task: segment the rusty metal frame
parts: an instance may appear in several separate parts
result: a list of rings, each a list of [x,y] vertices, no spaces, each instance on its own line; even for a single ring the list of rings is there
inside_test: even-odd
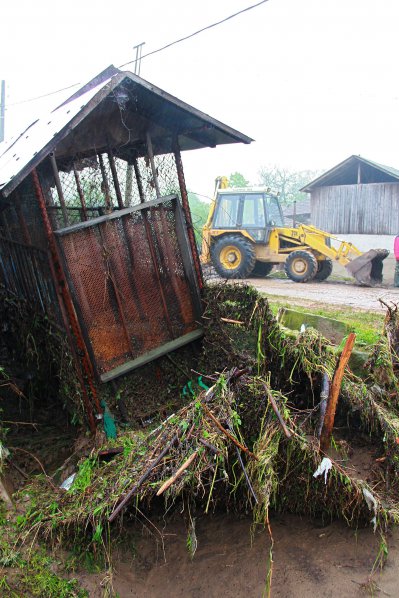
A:
[[[99,413],[101,412],[96,388],[94,383],[92,363],[87,352],[87,346],[84,341],[68,288],[64,270],[61,263],[57,246],[48,213],[43,191],[37,171],[35,168],[32,172],[33,184],[36,196],[42,215],[46,235],[49,245],[51,255],[52,269],[52,273],[54,277],[54,282],[59,298],[62,299],[65,309],[61,308],[62,314],[66,316],[65,325],[69,338],[73,338],[73,342],[70,343],[77,374],[81,387],[83,400],[91,431],[94,434],[96,430],[96,425],[94,417],[93,407],[86,388],[85,378],[90,390],[95,409]]]
[[[172,202],[175,215],[177,237],[181,252],[183,267],[189,286],[191,297],[193,301],[194,313],[199,322],[201,315],[201,298],[197,280],[194,274],[194,265],[192,259],[189,242],[185,225],[183,212],[177,195],[170,195],[121,210],[84,222],[54,231],[54,235],[57,239],[65,270],[68,283],[74,302],[76,312],[86,345],[96,372],[97,378],[103,382],[109,381],[119,376],[127,373],[145,364],[202,336],[204,331],[200,328],[166,343],[103,374],[98,371],[93,349],[79,306],[78,296],[67,267],[61,238],[66,235],[89,228],[92,228],[115,219],[120,219],[129,214],[139,212],[143,213],[143,221],[148,236],[152,232],[148,230],[149,224],[146,217],[146,213],[157,206],[163,208],[165,203]],[[163,295],[162,283],[158,277],[159,289],[166,312],[165,319],[168,314],[166,299]],[[151,250],[151,238],[149,244],[152,258],[156,263],[155,249]]]

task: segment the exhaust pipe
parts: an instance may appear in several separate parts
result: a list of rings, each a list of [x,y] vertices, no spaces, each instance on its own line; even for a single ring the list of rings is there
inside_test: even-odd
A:
[[[382,283],[383,261],[389,254],[389,250],[383,249],[372,249],[351,261],[346,267],[349,273],[361,284],[365,286],[375,286]]]

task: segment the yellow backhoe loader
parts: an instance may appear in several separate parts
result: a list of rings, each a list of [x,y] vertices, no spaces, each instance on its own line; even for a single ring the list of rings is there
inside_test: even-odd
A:
[[[203,232],[201,259],[203,264],[212,264],[220,276],[226,278],[246,278],[252,276],[268,276],[274,265],[283,264],[286,275],[294,282],[325,281],[332,272],[334,261],[343,265],[356,280],[363,285],[374,286],[382,282],[383,261],[390,252],[384,249],[375,249],[362,253],[351,243],[342,241],[335,236],[314,227],[302,224],[293,228],[285,227],[282,209],[278,197],[265,189],[256,188],[228,188],[228,181],[226,177],[217,177],[216,182],[215,195]]]

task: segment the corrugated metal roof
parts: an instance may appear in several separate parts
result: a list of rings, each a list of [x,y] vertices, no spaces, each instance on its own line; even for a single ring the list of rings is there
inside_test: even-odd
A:
[[[49,152],[56,143],[56,139],[60,133],[64,130],[67,125],[90,101],[104,86],[103,82],[77,98],[32,123],[19,137],[8,146],[0,156],[0,189],[4,189],[12,180],[30,164],[32,169],[35,167],[35,158],[40,150],[47,147]]]
[[[146,121],[153,121],[159,129],[158,147],[153,149],[161,154],[170,151],[172,134],[178,135],[181,150],[211,147],[226,143],[251,143],[252,139],[189,105],[139,77],[127,71],[121,72],[113,66],[102,73],[117,72],[106,80],[101,80],[101,73],[68,100],[43,117],[35,121],[13,142],[6,146],[0,157],[0,191],[4,197],[10,194],[17,186],[50,152],[55,151],[60,141],[64,139],[106,98],[121,84],[135,95],[134,113],[142,115]],[[123,143],[124,151],[128,152],[129,144]],[[139,143],[136,138],[135,152],[138,152]],[[100,83],[95,84],[100,76]]]
[[[381,176],[378,177],[379,181],[371,181],[374,182],[392,182],[399,181],[399,170],[391,167],[380,164],[364,158],[360,156],[353,155],[348,158],[309,183],[299,191],[306,192],[310,192],[317,187],[326,186],[333,186],[339,184],[355,184],[354,182],[349,180],[345,183],[345,178],[348,177],[351,170],[359,164],[362,164],[372,168],[379,172]]]

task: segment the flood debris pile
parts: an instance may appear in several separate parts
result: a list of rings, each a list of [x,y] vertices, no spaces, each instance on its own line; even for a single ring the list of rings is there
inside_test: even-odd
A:
[[[64,426],[68,420],[68,416],[76,422],[83,422],[84,412],[79,384],[72,365],[73,361],[64,330],[59,327],[54,321],[37,311],[33,305],[23,299],[10,295],[0,285],[0,312],[2,316],[2,333],[0,337],[0,369],[5,379],[14,386],[10,389],[15,398],[15,393],[20,397],[20,401],[8,400],[10,394],[3,388],[1,395],[1,408],[5,419],[36,421],[46,419],[57,420]]]
[[[183,407],[148,429],[126,430],[114,440],[94,449],[81,462],[69,489],[59,488],[50,477],[39,476],[23,492],[30,495],[30,505],[25,517],[25,525],[54,539],[82,537],[89,544],[111,536],[105,530],[119,530],[128,515],[173,512],[173,507],[187,502],[195,509],[208,513],[219,507],[253,512],[255,522],[267,523],[270,509],[326,518],[344,518],[349,524],[368,523],[381,530],[399,520],[399,506],[396,474],[399,464],[399,420],[397,414],[397,343],[399,336],[397,307],[388,310],[384,334],[372,353],[364,380],[346,370],[341,383],[331,446],[327,451],[321,451],[319,438],[323,431],[327,387],[332,387],[339,364],[339,357],[333,347],[314,330],[308,329],[296,336],[287,335],[276,322],[266,300],[247,286],[212,285],[208,288],[205,300],[203,348],[193,372],[202,374],[201,383]],[[390,380],[382,379],[380,361],[391,360]]]

